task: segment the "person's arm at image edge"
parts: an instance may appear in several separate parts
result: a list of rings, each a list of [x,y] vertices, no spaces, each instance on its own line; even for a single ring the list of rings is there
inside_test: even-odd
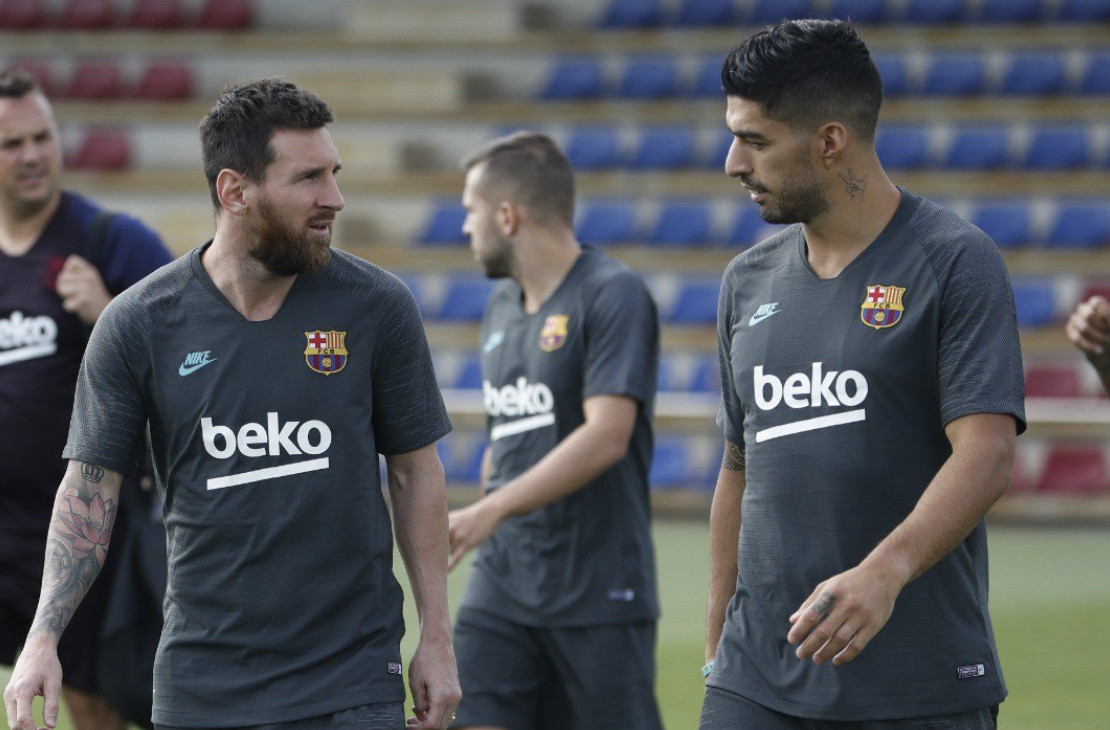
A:
[[[726,440],[724,456],[712,499],[710,512],[709,585],[706,620],[706,640],[705,655],[707,664],[713,661],[721,635],[728,605],[735,593],[738,570],[738,540],[741,523],[741,502],[746,483],[744,447]]]

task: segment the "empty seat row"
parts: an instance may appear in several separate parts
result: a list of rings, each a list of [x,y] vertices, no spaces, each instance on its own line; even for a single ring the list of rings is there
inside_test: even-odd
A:
[[[599,27],[613,29],[639,29],[666,26],[709,27],[744,23],[758,25],[772,24],[786,18],[822,17],[850,19],[858,23],[946,24],[976,22],[997,23],[1016,23],[1051,22],[1072,23],[1110,20],[1110,0],[983,0],[979,3],[968,0],[820,0],[682,0],[673,10],[661,0],[609,0],[597,21]]]
[[[195,87],[195,73],[188,64],[174,60],[151,59],[134,75],[130,75],[124,67],[112,60],[103,58],[87,59],[77,62],[64,77],[50,60],[39,58],[10,58],[4,65],[5,69],[26,71],[35,77],[37,84],[50,96],[59,100],[90,101],[103,101],[129,99],[145,101],[170,101],[187,99],[193,96]]]
[[[884,93],[889,97],[916,95],[959,97],[979,95],[1038,96],[1076,93],[1090,95],[1110,95],[1110,52],[1101,51],[1076,54],[1075,68],[1064,51],[1032,50],[1001,54],[1001,68],[997,71],[986,54],[976,51],[939,51],[928,54],[922,70],[908,55],[876,53],[875,59],[883,80]],[[540,99],[551,101],[615,99],[646,100],[688,97],[716,98],[721,96],[721,55],[703,58],[689,77],[683,66],[672,54],[633,55],[623,60],[618,70],[609,74],[606,64],[597,56],[574,56],[555,59],[537,92]]]
[[[188,5],[175,0],[135,0],[129,3],[115,2],[111,0],[67,0],[57,13],[53,12],[53,5],[45,0],[0,0],[0,31],[29,31],[52,30],[94,31],[124,29],[165,31],[193,29],[227,31],[248,29],[253,25],[254,11],[252,0],[205,0],[195,15],[188,11]]]

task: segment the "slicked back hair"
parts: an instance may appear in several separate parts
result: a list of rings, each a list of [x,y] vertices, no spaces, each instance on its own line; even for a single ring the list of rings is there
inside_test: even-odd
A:
[[[25,71],[19,70],[5,70],[0,72],[0,98],[6,98],[19,99],[33,92],[43,93],[33,75]]]
[[[840,121],[863,140],[873,141],[882,100],[881,77],[868,49],[853,26],[841,20],[806,20],[787,21],[752,35],[729,53],[722,66],[722,85],[727,95],[759,103],[765,116],[798,130],[809,130],[831,121]]]
[[[225,87],[214,106],[200,123],[200,133],[203,166],[214,207],[219,210],[220,204],[216,189],[216,178],[222,169],[232,169],[252,182],[259,183],[265,179],[266,169],[275,159],[276,153],[271,144],[273,133],[283,130],[311,130],[321,128],[334,120],[333,112],[327,104],[313,93],[299,88],[290,82],[275,78],[266,78]]]
[[[575,186],[573,170],[567,157],[550,137],[536,132],[521,131],[491,141],[462,160],[462,168],[467,171],[484,163],[482,186],[491,195],[511,193],[513,199],[526,208],[533,219],[542,225],[562,225],[568,228],[573,226],[575,198]]]

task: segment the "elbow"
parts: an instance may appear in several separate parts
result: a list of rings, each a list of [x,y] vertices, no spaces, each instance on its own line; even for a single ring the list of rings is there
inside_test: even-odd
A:
[[[607,469],[618,463],[628,455],[630,444],[630,434],[622,433],[616,434],[610,434],[600,442],[600,447],[598,451],[603,467]]]

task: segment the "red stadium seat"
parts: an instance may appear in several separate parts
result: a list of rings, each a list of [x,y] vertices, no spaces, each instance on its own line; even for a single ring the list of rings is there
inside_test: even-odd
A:
[[[171,30],[180,28],[184,26],[184,15],[178,0],[136,0],[127,22],[128,27],[147,30]]]
[[[1080,377],[1075,367],[1061,366],[1041,366],[1029,368],[1025,375],[1025,383],[1026,397],[1073,398],[1082,397]]]
[[[1101,493],[1110,493],[1110,483],[1107,478],[1106,459],[1101,449],[1097,447],[1058,447],[1049,454],[1045,468],[1038,483],[1038,492],[1045,493],[1079,495],[1087,495]]]
[[[250,0],[206,0],[199,17],[197,25],[203,29],[227,31],[236,30],[243,30],[249,28],[253,22],[253,8]]]
[[[43,28],[47,23],[45,4],[43,0],[1,0],[0,5],[0,28],[7,30],[29,30]]]
[[[115,23],[115,10],[110,0],[69,0],[59,20],[59,27],[69,30],[92,30],[108,28]]]
[[[1015,454],[1011,487],[1007,491],[1008,494],[1024,494],[1033,492],[1036,488],[1037,482],[1035,475],[1031,473],[1023,457],[1019,447],[1018,451]]]
[[[94,129],[87,132],[77,151],[67,163],[70,168],[78,170],[101,171],[123,170],[131,165],[131,151],[129,138],[123,130],[115,129]]]
[[[151,65],[143,72],[135,92],[135,97],[141,100],[162,101],[187,99],[192,96],[194,88],[194,81],[191,69],[182,63],[170,62],[159,62]]]
[[[80,63],[71,76],[65,92],[66,97],[77,100],[101,100],[114,99],[120,97],[122,92],[121,70],[113,62],[104,60],[88,60]]]

